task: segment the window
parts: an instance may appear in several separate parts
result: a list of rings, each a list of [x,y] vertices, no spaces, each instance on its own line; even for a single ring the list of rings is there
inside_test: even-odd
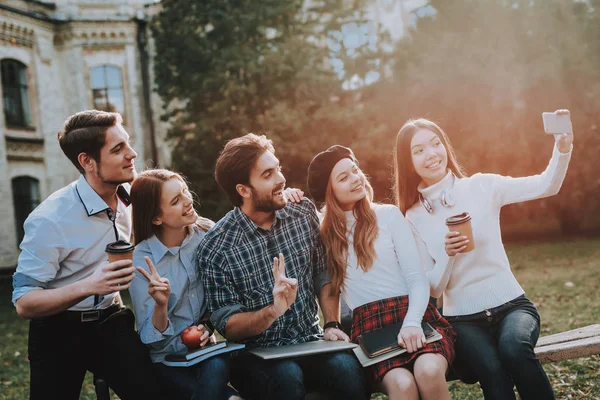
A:
[[[5,120],[6,126],[25,127],[31,126],[31,113],[28,95],[28,89],[27,66],[17,60],[9,59],[3,59],[0,64],[1,68],[1,78],[3,94]]]
[[[125,104],[123,92],[123,87],[120,68],[112,66],[106,65],[102,66],[91,68],[91,83],[94,108],[100,110],[111,112],[119,112],[125,119]]]
[[[17,233],[18,243],[22,242],[24,235],[23,225],[26,219],[29,215],[40,203],[39,181],[34,178],[23,176],[12,178],[13,201],[15,212],[15,220]]]

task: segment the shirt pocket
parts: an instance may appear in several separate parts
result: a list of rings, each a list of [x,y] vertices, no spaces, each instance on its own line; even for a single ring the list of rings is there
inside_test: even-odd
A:
[[[245,306],[251,311],[263,308],[268,305],[273,303],[272,289],[264,288],[256,288],[247,291],[241,294],[241,296]]]
[[[305,247],[292,252],[292,259],[290,262],[286,261],[286,276],[298,279],[299,282],[304,279],[312,279],[312,253],[310,247]],[[293,269],[293,274],[289,271],[291,266]]]

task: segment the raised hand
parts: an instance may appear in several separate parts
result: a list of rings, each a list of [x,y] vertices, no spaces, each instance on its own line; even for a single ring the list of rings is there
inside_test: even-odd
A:
[[[426,339],[422,328],[413,327],[409,326],[401,329],[397,336],[398,344],[402,347],[407,349],[408,353],[414,352],[423,347],[426,343]]]
[[[573,132],[566,132],[559,134],[554,134],[558,149],[562,153],[567,153],[570,151],[574,138]],[[566,109],[562,109],[554,111],[558,115],[566,115],[570,117],[570,111]]]
[[[296,298],[297,292],[297,279],[286,277],[285,268],[285,264],[283,254],[279,253],[279,257],[274,258],[273,274],[275,280],[275,284],[273,289],[274,307],[277,317],[282,316],[289,308]]]
[[[89,285],[91,294],[104,295],[122,290],[126,290],[130,287],[130,283],[135,277],[135,268],[132,267],[132,261],[128,260],[121,260],[110,263],[102,263],[86,280]]]
[[[286,188],[284,191],[284,195],[285,195],[287,199],[293,203],[300,203],[302,200],[304,196],[304,192],[302,190],[293,188]]]
[[[459,253],[465,250],[467,246],[469,241],[467,237],[462,235],[458,232],[448,232],[445,236],[445,249],[448,256],[454,256]]]
[[[149,257],[144,257],[151,273],[149,273],[141,267],[135,267],[148,282],[148,292],[155,301],[157,305],[164,306],[168,304],[168,300],[170,293],[170,283],[168,279],[160,277],[156,270],[156,269]]]

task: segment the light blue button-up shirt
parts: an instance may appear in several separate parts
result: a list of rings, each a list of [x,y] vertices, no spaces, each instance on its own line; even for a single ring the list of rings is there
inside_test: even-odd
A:
[[[24,238],[20,246],[21,250],[16,271],[13,277],[13,304],[22,296],[34,290],[59,288],[81,280],[91,275],[97,267],[108,260],[105,251],[106,244],[119,239],[129,240],[131,232],[131,212],[127,190],[124,186],[120,186],[117,192],[119,198],[116,215],[81,175],[78,180],[55,192],[46,199],[29,215],[24,224]],[[117,293],[112,293],[105,296],[99,296],[97,305],[93,295],[68,308],[76,311],[106,308],[112,304]]]
[[[199,243],[206,233],[194,224],[181,246],[167,248],[155,235],[141,242],[135,248],[133,261],[135,265],[143,268],[150,273],[144,257],[148,256],[155,266],[158,274],[169,280],[171,288],[168,304],[168,325],[165,331],[161,332],[156,329],[152,322],[152,315],[154,311],[155,301],[148,293],[148,281],[137,271],[129,290],[134,308],[137,326],[142,342],[149,345],[152,362],[162,362],[168,353],[187,353],[187,348],[181,341],[179,336],[181,332],[191,325],[197,324],[200,319],[206,311],[203,286],[199,280],[196,255]]]

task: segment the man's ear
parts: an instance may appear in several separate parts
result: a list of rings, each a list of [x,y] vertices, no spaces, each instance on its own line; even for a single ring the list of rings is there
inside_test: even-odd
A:
[[[90,173],[92,172],[96,169],[97,165],[96,161],[90,156],[86,153],[83,152],[78,155],[78,161],[81,166],[85,171],[85,172]]]
[[[241,197],[245,199],[249,199],[252,195],[252,192],[250,187],[242,184],[237,184],[236,186],[236,190]]]

